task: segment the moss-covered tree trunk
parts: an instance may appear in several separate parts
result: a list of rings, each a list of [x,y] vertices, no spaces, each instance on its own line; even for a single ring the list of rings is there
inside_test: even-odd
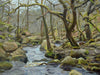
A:
[[[54,40],[56,39],[54,33],[53,25],[53,21],[52,14],[50,14],[50,22],[51,28],[52,36]],[[51,8],[52,11],[52,6],[50,6]]]
[[[17,39],[19,39],[19,38],[20,34],[19,36],[20,32],[19,21],[19,16],[20,10],[18,8],[17,19]],[[21,0],[18,0],[18,7],[19,5],[19,1]]]
[[[27,7],[27,19],[26,26],[26,30],[30,29],[29,28],[29,7]],[[29,0],[28,0],[27,4],[29,4]]]
[[[46,21],[44,16],[42,17],[43,19],[44,25],[46,37],[47,43],[47,48],[50,52],[51,50],[51,45],[49,40],[48,29]],[[44,13],[43,7],[42,6],[41,8],[42,16]],[[43,4],[43,0],[41,0],[41,4]]]

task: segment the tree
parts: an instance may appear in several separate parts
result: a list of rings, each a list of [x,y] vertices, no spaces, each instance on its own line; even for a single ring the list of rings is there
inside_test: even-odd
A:
[[[51,45],[49,39],[48,30],[46,21],[44,16],[41,18],[43,18],[43,22],[44,24],[46,37],[47,43],[47,48],[49,51],[53,51],[51,49]],[[41,8],[42,16],[44,13],[43,7],[42,6]],[[41,4],[43,4],[43,0],[41,0]]]
[[[18,8],[17,19],[17,39],[19,39],[20,35],[20,29],[19,22],[19,18],[20,10]],[[18,7],[19,5],[20,0],[18,0]]]

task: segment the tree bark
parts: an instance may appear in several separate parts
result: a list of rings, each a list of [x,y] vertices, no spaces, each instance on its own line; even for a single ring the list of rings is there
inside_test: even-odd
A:
[[[45,31],[47,43],[47,48],[51,53],[51,45],[49,39],[48,30],[45,18],[43,15],[43,19]],[[44,13],[43,7],[42,6],[41,8],[42,16]],[[43,4],[43,0],[41,0],[41,4]]]
[[[51,13],[50,16],[50,22],[51,28],[52,36],[54,40],[56,39],[54,33],[53,27],[53,23],[52,18],[53,20],[52,15]],[[51,9],[52,11],[52,7],[51,5]]]

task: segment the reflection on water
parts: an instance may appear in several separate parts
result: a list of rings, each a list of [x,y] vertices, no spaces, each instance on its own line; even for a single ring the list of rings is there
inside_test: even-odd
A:
[[[24,47],[23,50],[27,51],[26,56],[27,54],[28,60],[27,64],[25,64],[21,62],[12,62],[14,66],[12,69],[1,74],[0,75],[69,75],[69,71],[65,71],[58,66],[60,65],[55,64],[51,64],[45,65],[47,64],[39,65],[42,63],[46,63],[51,60],[53,60],[44,56],[45,53],[42,51],[40,51],[40,44],[39,46],[29,47]],[[89,73],[89,72],[79,68],[72,68],[79,71],[84,75],[99,75],[95,73]]]

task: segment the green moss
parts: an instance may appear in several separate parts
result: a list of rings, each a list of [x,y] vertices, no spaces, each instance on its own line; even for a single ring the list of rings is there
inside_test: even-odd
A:
[[[70,43],[71,42],[66,42],[68,43],[65,43],[61,46],[64,48],[71,48],[72,47]]]
[[[1,39],[5,40],[5,36],[1,35],[0,34],[0,39]]]
[[[20,46],[22,45],[18,42],[15,43],[19,46]]]
[[[87,64],[90,66],[94,66],[99,67],[100,65],[100,63],[91,63]]]
[[[93,66],[91,69],[93,71],[100,71],[100,67]]]
[[[56,55],[52,52],[48,52],[44,55],[47,57],[54,58],[54,55]]]
[[[0,42],[0,47],[4,46],[2,45],[4,44]]]
[[[87,61],[83,58],[79,58],[78,60],[78,64],[79,64],[83,65],[81,64],[87,64]]]
[[[86,49],[85,54],[88,55],[89,53],[88,49],[87,51]]]
[[[78,46],[72,46],[73,49],[80,49],[80,47]]]
[[[14,29],[14,26],[9,26],[8,29],[9,33],[10,32]]]
[[[0,70],[4,69],[2,70],[8,70],[12,68],[13,67],[11,63],[7,62],[0,62]]]
[[[60,60],[56,59],[55,59],[53,60],[52,60],[49,62],[47,63],[60,63]]]
[[[13,38],[13,36],[12,35],[8,35],[9,38]]]

